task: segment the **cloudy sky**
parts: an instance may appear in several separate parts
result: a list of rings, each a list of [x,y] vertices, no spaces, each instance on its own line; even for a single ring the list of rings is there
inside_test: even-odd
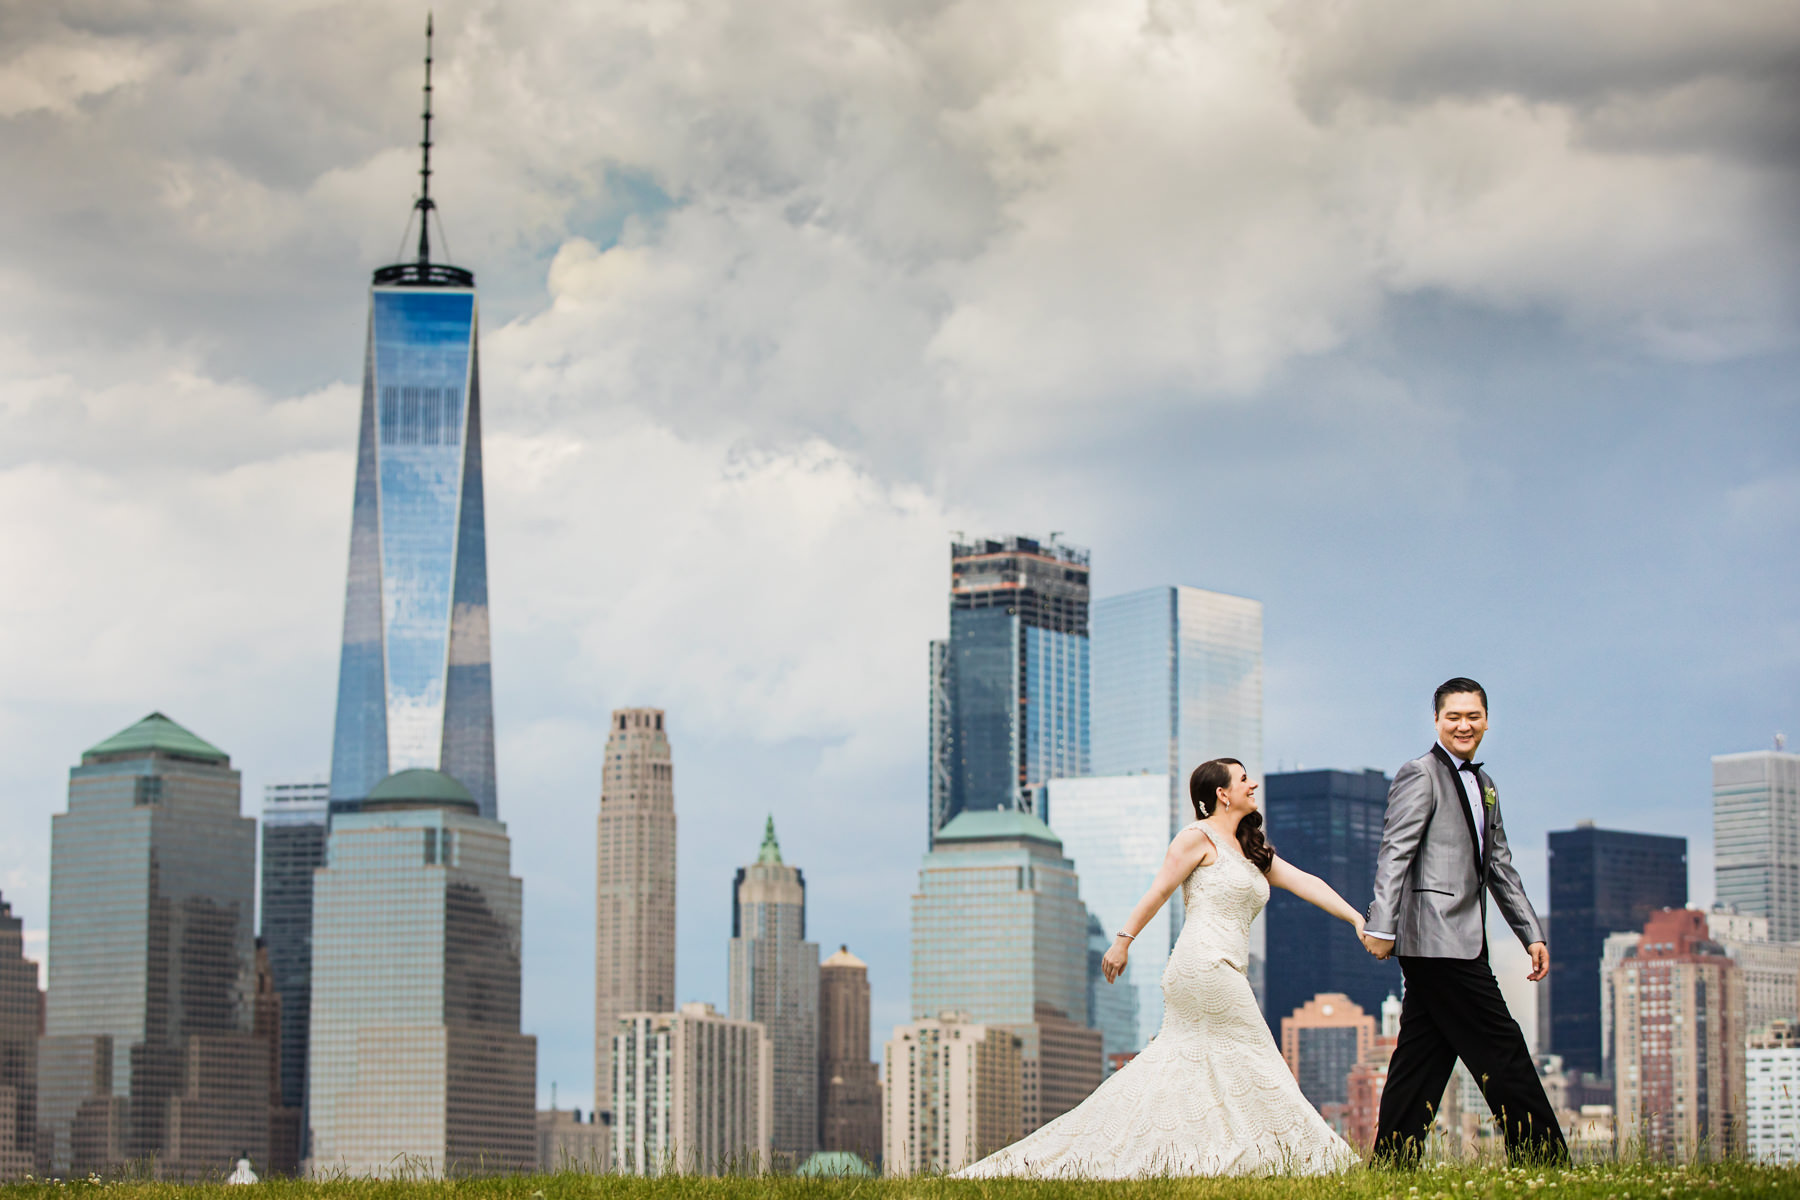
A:
[[[501,802],[526,888],[526,1027],[540,1036],[540,1090],[585,1105],[590,1092],[593,830],[607,711],[647,703],[669,710],[681,827],[679,997],[723,1002],[730,871],[754,853],[765,813],[810,881],[812,936],[870,961],[878,1031],[907,1015],[907,904],[924,838],[925,642],[943,631],[950,531],[1050,532],[1092,548],[1097,595],[1178,582],[1258,597],[1266,606],[1266,764],[1391,768],[1427,745],[1430,688],[1452,672],[1484,679],[1495,699],[1489,749],[1527,881],[1542,898],[1544,831],[1579,819],[1691,837],[1693,898],[1712,897],[1708,756],[1800,733],[1800,226],[1800,6],[1757,0],[1722,7],[1639,0],[1294,3],[1196,0],[455,2],[439,4],[437,179],[452,258],[479,273]],[[368,270],[398,256],[413,190],[423,7],[286,0],[0,0],[0,860],[0,887],[43,950],[50,822],[81,749],[158,708],[231,752],[253,812],[266,782],[318,776],[329,762]]]

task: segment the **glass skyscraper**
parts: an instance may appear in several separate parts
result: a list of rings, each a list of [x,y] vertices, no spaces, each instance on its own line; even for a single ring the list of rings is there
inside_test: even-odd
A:
[[[1054,780],[1047,786],[1052,827],[1079,876],[1082,901],[1101,925],[1107,947],[1152,882],[1168,847],[1167,819],[1169,786],[1168,776],[1143,774]],[[1090,984],[1095,998],[1105,1012],[1119,1011],[1106,1002],[1128,989],[1132,994],[1133,1022],[1129,1032],[1090,1016],[1090,1021],[1103,1032],[1107,1054],[1139,1051],[1161,1028],[1163,1009],[1161,978],[1169,956],[1171,911],[1181,903],[1172,896],[1132,943],[1126,975],[1113,984]]]
[[[311,964],[313,871],[323,864],[330,787],[324,782],[266,784],[262,823],[261,908],[262,933],[275,990],[280,997],[280,1091],[283,1107],[304,1108]]]
[[[1712,760],[1715,845],[1715,889],[1717,902],[1733,906],[1740,913],[1768,917],[1772,941],[1800,941],[1800,755],[1775,750],[1713,756]]]
[[[1550,973],[1546,998],[1549,1009],[1549,1045],[1542,1050],[1562,1056],[1565,1067],[1598,1075],[1603,1068],[1601,969],[1605,942],[1610,934],[1642,930],[1652,914],[1664,908],[1684,908],[1689,895],[1686,838],[1597,829],[1588,821],[1572,829],[1548,833]]]
[[[469,270],[430,261],[430,59],[426,58],[424,163],[417,209],[420,237],[416,260],[380,268],[374,273],[367,333],[345,612],[331,775],[333,811],[348,811],[388,774],[415,767],[441,770],[468,787],[484,817],[497,819],[490,662],[475,278]]]
[[[13,914],[9,903],[0,896],[0,1183],[36,1173],[37,1055],[40,1001],[38,964],[23,955],[23,921]]]
[[[1354,908],[1362,912],[1373,899],[1374,870],[1382,836],[1390,779],[1378,769],[1360,771],[1316,770],[1269,774],[1265,782],[1268,836],[1286,860],[1326,881]],[[1272,1031],[1280,1031],[1282,1022],[1322,993],[1341,993],[1367,1014],[1378,1014],[1387,995],[1401,993],[1402,977],[1396,960],[1377,961],[1362,948],[1350,926],[1288,892],[1274,888],[1266,910],[1268,943],[1291,951],[1272,955],[1265,965],[1265,1013]]]
[[[504,825],[481,816],[467,788],[441,772],[413,768],[386,779],[364,797],[359,811],[333,816],[325,866],[316,874],[308,1086],[313,1165],[316,1174],[499,1173],[528,1170],[536,1163],[535,1110],[536,1041],[520,1032],[521,882],[510,874],[510,845]]]
[[[1153,774],[1169,780],[1167,838],[1194,819],[1186,781],[1196,765],[1216,757],[1239,758],[1252,778],[1262,780],[1262,604],[1254,600],[1183,586],[1159,586],[1097,601],[1093,606],[1092,771],[1097,775]],[[1251,981],[1262,995],[1263,930],[1261,920],[1252,931]],[[1169,930],[1171,943],[1181,927],[1178,907]]]
[[[1055,542],[1016,536],[952,544],[949,638],[931,643],[931,762],[928,834],[931,838],[959,813],[994,810],[1038,811],[1041,788],[1049,779],[1087,774],[1089,763],[1089,556],[1087,551]]]
[[[163,715],[156,713],[87,750],[70,774],[67,812],[53,816],[46,1026],[39,1048],[39,1131],[49,1135],[50,1167],[58,1173],[105,1171],[127,1161],[154,1162],[159,1177],[180,1178],[227,1171],[241,1153],[263,1164],[269,1149],[270,1045],[254,1033],[255,820],[240,814],[239,776],[225,753]]]

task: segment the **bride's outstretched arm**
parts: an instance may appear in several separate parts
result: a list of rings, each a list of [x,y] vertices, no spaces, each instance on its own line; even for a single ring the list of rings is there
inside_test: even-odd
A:
[[[1288,863],[1276,856],[1266,877],[1270,884],[1284,889],[1330,914],[1354,926],[1360,937],[1364,919],[1325,881]]]
[[[1161,866],[1150,887],[1115,933],[1114,942],[1102,958],[1102,970],[1107,982],[1112,982],[1123,972],[1127,964],[1130,943],[1155,915],[1187,876],[1214,852],[1211,841],[1203,831],[1191,827],[1178,833],[1172,842]]]

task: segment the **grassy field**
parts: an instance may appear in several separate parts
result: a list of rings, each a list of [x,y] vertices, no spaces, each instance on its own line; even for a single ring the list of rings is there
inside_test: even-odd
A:
[[[1122,1182],[954,1181],[938,1178],[879,1180],[806,1180],[787,1177],[678,1177],[650,1180],[631,1177],[567,1174],[442,1181],[268,1181],[244,1190],[218,1185],[178,1185],[134,1180],[106,1181],[26,1182],[0,1186],[0,1200],[188,1200],[207,1195],[235,1200],[313,1200],[328,1197],[350,1200],[904,1200],[1476,1200],[1638,1200],[1800,1198],[1800,1169],[1731,1164],[1678,1166],[1630,1163],[1548,1170],[1439,1166],[1405,1174],[1365,1169],[1329,1178],[1167,1179]]]

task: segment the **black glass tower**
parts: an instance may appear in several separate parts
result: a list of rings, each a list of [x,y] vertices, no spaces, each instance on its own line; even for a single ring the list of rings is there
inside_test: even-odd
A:
[[[274,988],[281,997],[279,1083],[283,1106],[298,1109],[305,1105],[311,974],[313,872],[323,864],[330,788],[323,782],[267,785],[262,819],[261,926]]]
[[[1371,769],[1360,772],[1320,770],[1273,773],[1266,777],[1264,792],[1269,838],[1283,858],[1326,881],[1357,910],[1364,911],[1373,898],[1373,884],[1390,780],[1381,771]],[[1377,961],[1364,951],[1347,925],[1285,891],[1274,890],[1266,909],[1268,954],[1265,961],[1265,1015],[1272,1029],[1278,1032],[1281,1020],[1322,992],[1342,992],[1369,1014],[1379,1013],[1385,997],[1401,992],[1401,973],[1396,961]]]
[[[1685,838],[1599,829],[1586,822],[1576,828],[1548,834],[1550,973],[1550,1051],[1562,1056],[1566,1068],[1598,1074],[1602,1068],[1600,968],[1604,941],[1612,933],[1641,930],[1653,911],[1684,907],[1687,901],[1687,846]]]

